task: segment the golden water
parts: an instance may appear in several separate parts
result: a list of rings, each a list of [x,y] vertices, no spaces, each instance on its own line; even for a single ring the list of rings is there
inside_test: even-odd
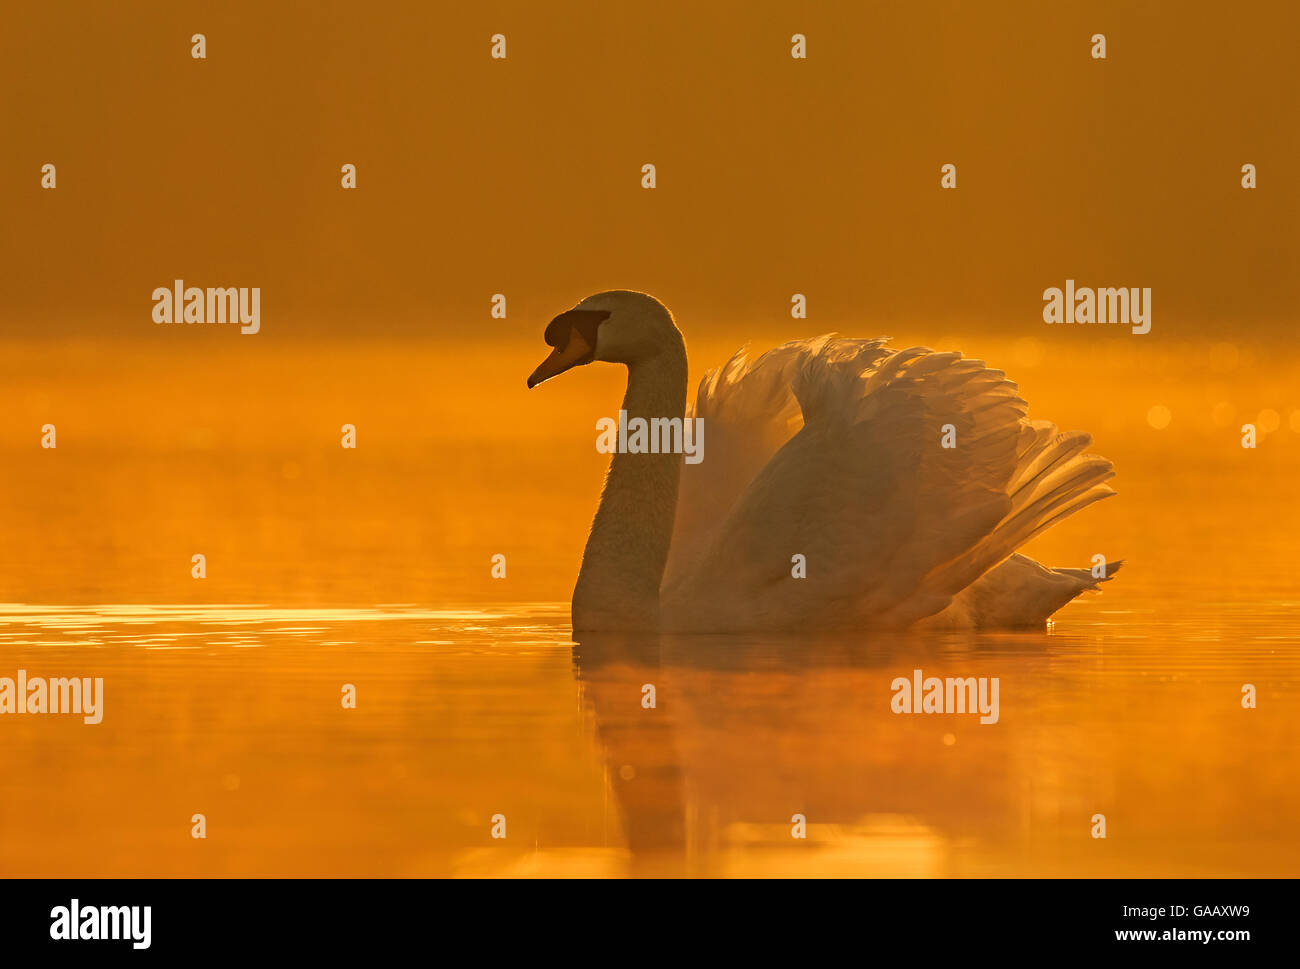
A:
[[[1040,347],[1013,345],[1031,413],[1095,431],[1098,451],[1117,461],[1119,497],[1088,510],[1029,549],[1051,565],[1086,565],[1094,551],[1129,560],[1103,594],[1072,603],[1049,633],[886,635],[794,639],[672,638],[572,643],[564,604],[601,479],[588,416],[617,402],[616,380],[592,373],[552,394],[523,396],[533,354],[519,353],[473,383],[456,383],[444,349],[332,352],[294,362],[224,350],[179,372],[160,354],[132,353],[130,381],[91,349],[11,347],[5,355],[0,550],[0,676],[103,676],[104,722],[49,715],[0,716],[0,874],[17,875],[853,874],[858,875],[1295,875],[1299,869],[1300,594],[1296,587],[1296,374],[1257,376],[1242,351],[1229,368],[1168,350],[1159,367],[1107,350],[1058,369]],[[919,667],[927,674],[1000,677],[1000,722],[985,726],[969,715],[893,715],[889,682]],[[1240,448],[1238,425],[1267,408],[1281,420],[1255,451]],[[357,452],[338,448],[342,423],[358,424]],[[57,423],[58,449],[39,449],[39,427]],[[507,554],[508,579],[490,579],[489,557]],[[190,578],[190,555],[208,555],[208,579]],[[1147,419],[1157,403],[1174,414],[1163,431]],[[807,839],[791,838],[792,815],[807,816]],[[207,839],[191,838],[193,814],[207,816]],[[1258,688],[1257,710],[1240,705],[1245,683]],[[1089,836],[1096,813],[1107,816],[1107,839]],[[642,685],[655,684],[657,708],[642,708]],[[339,703],[347,683],[357,686],[357,709]],[[505,815],[507,837],[492,839],[493,815]]]

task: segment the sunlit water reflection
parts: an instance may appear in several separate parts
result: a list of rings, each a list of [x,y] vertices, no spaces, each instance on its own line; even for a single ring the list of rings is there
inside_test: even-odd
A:
[[[1168,617],[1109,610],[1102,596],[1072,605],[1051,633],[851,636],[768,640],[721,637],[595,638],[574,645],[562,603],[436,610],[397,605],[371,609],[174,606],[0,606],[0,676],[103,676],[106,710],[99,726],[57,715],[0,715],[0,872],[16,875],[339,874],[842,874],[847,875],[1294,874],[1300,865],[1295,717],[1300,665],[1294,638],[1300,604],[1283,599],[1240,609],[1218,604]],[[933,676],[999,677],[1000,721],[982,726],[974,715],[891,713],[890,681],[917,668]],[[1242,709],[1241,684],[1257,684],[1258,709]],[[191,816],[206,815],[208,838],[191,838]],[[1105,841],[1089,836],[1097,812],[1108,819]],[[357,709],[341,705],[343,684],[356,686]],[[492,839],[493,815],[505,815],[506,838]],[[807,817],[806,838],[791,837],[796,814]],[[655,708],[642,706],[647,683],[655,689]]]

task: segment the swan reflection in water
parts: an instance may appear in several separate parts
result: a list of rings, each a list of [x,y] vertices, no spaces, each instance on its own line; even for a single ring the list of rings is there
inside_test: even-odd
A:
[[[961,856],[978,856],[982,848],[1002,856],[1028,825],[1035,803],[1013,779],[1027,769],[1039,771],[1038,803],[1063,796],[1053,785],[1052,748],[1083,740],[1081,728],[1059,727],[1067,736],[1041,736],[1032,709],[1042,701],[1019,697],[1020,708],[999,725],[981,725],[977,714],[895,714],[891,708],[891,681],[920,667],[928,675],[980,676],[1018,670],[1012,681],[1024,684],[1046,672],[1045,634],[1005,634],[999,638],[902,632],[886,637],[767,637],[582,634],[572,652],[583,708],[593,719],[622,821],[631,873],[938,875],[958,873]],[[1107,769],[1091,772],[1082,766],[1071,781],[1104,791],[1110,783]],[[800,839],[797,814],[807,820]]]

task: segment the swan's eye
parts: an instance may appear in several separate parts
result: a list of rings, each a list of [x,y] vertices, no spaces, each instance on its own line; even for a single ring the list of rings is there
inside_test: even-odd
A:
[[[584,310],[574,309],[561,314],[554,318],[546,329],[544,338],[547,345],[562,351],[566,348],[574,331],[578,332],[590,347],[595,348],[597,340],[597,328],[611,315],[609,311],[597,310]]]

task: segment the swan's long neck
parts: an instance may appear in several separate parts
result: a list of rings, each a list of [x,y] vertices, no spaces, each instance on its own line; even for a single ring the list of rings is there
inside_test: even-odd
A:
[[[572,613],[574,630],[653,629],[657,626],[659,590],[669,551],[678,492],[682,455],[674,453],[626,453],[615,451],[591,529],[573,596]],[[622,405],[628,419],[684,418],[688,364],[679,333],[672,345],[654,356],[629,365],[628,386]]]

